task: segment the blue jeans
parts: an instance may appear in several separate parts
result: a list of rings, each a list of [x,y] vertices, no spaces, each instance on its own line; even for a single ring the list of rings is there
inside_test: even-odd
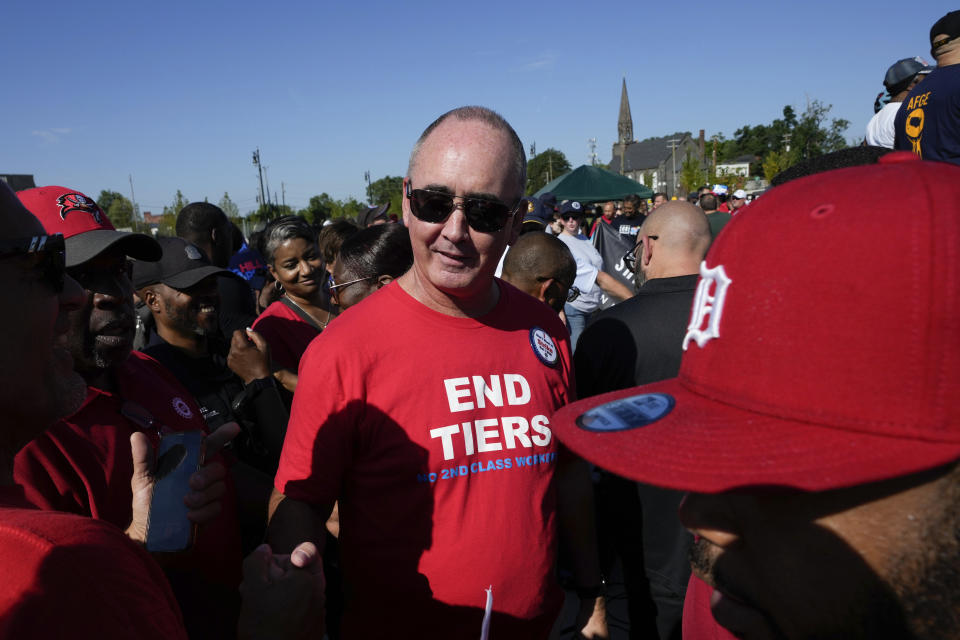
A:
[[[571,352],[575,351],[577,342],[581,333],[584,329],[586,324],[592,315],[592,312],[585,312],[573,307],[570,303],[565,303],[564,308],[564,313],[566,317],[571,336]]]

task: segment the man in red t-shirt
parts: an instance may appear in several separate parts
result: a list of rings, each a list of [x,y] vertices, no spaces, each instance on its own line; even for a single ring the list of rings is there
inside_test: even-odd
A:
[[[146,441],[156,450],[162,433],[206,429],[205,421],[191,396],[159,363],[138,352],[131,353],[135,319],[128,258],[154,262],[162,256],[159,244],[147,235],[116,231],[96,202],[78,191],[52,186],[20,191],[19,198],[40,220],[48,232],[64,234],[67,272],[79,282],[85,293],[84,305],[70,312],[67,340],[75,368],[87,383],[87,396],[80,408],[29,443],[15,458],[14,478],[24,488],[27,499],[38,507],[89,516],[115,524],[140,543],[145,538],[150,489],[142,480],[133,488],[130,477],[137,477],[132,451],[147,452]],[[233,424],[207,441],[208,464],[194,475],[196,490],[185,498],[192,509],[190,518],[201,525],[191,553],[166,567],[190,631],[207,635],[230,635],[235,627],[241,555],[234,486],[216,450],[238,429]]]
[[[558,612],[562,595],[554,577],[559,530],[569,535],[571,562],[582,598],[580,623],[587,637],[606,636],[593,529],[592,496],[585,466],[556,445],[549,423],[553,411],[572,399],[569,337],[555,312],[492,275],[509,240],[515,240],[520,226],[525,163],[522,145],[508,122],[487,108],[467,107],[448,112],[427,129],[414,148],[404,186],[403,219],[409,230],[415,260],[409,272],[340,315],[310,346],[304,355],[271,506],[270,540],[282,551],[301,539],[318,541],[335,501],[339,504],[341,556],[346,591],[343,637],[419,637],[546,638]],[[404,329],[402,337],[382,331],[384,317]]]
[[[77,282],[66,273],[63,237],[48,234],[6,185],[0,184],[0,300],[7,311],[0,319],[0,427],[0,565],[5,569],[0,586],[0,635],[2,639],[71,637],[80,639],[132,637],[166,640],[187,638],[180,611],[161,569],[124,531],[105,521],[60,512],[39,510],[26,499],[23,488],[14,484],[14,457],[23,446],[42,433],[54,421],[77,410],[84,402],[87,384],[73,369],[68,335],[71,314],[82,310],[86,297]],[[304,628],[316,628],[314,614],[319,588],[315,548],[304,543],[289,556],[275,556],[264,544],[244,562],[243,602],[237,634],[242,638],[302,637]],[[135,463],[140,488],[149,495],[153,480],[146,465],[146,439],[136,439],[143,445]],[[73,192],[63,199],[65,219],[80,209],[95,218],[90,200]],[[197,506],[209,501],[198,495]],[[287,603],[278,613],[276,602]]]

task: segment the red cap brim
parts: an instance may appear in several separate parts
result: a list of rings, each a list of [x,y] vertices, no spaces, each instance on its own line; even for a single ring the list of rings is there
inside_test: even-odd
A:
[[[840,427],[834,428],[749,411],[708,398],[687,389],[679,378],[614,392],[572,403],[555,413],[551,424],[557,437],[569,448],[587,460],[611,472],[639,482],[674,489],[706,494],[748,488],[787,488],[816,491],[847,487],[916,473],[960,459],[960,443],[889,437]],[[673,400],[672,407],[665,411],[669,403],[657,395],[663,415],[648,421],[621,401],[645,394],[665,394]],[[608,430],[589,428],[589,417],[620,400],[620,416],[628,419]],[[630,424],[630,413],[639,418]]]

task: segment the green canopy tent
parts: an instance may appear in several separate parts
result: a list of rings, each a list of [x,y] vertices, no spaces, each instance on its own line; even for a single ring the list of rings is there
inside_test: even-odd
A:
[[[594,166],[583,165],[549,182],[533,195],[538,196],[551,191],[559,202],[563,200],[575,200],[586,203],[611,200],[620,200],[631,194],[635,194],[642,198],[652,198],[653,190],[631,179]]]

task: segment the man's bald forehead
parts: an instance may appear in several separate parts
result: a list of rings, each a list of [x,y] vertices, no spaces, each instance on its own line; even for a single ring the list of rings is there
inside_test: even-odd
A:
[[[6,183],[0,182],[0,238],[8,239],[47,234],[42,225],[33,214],[28,211]]]
[[[447,112],[439,117],[425,129],[415,144],[410,156],[407,173],[408,178],[413,174],[421,150],[425,143],[435,131],[445,125],[453,125],[457,123],[479,122],[484,124],[493,130],[502,133],[506,138],[507,144],[511,151],[509,155],[512,161],[512,171],[517,177],[521,190],[524,188],[526,179],[526,157],[522,143],[512,126],[498,113],[485,107],[477,106],[465,106]]]
[[[653,230],[657,230],[666,225],[683,224],[698,224],[701,220],[709,226],[706,220],[706,216],[700,208],[690,203],[683,201],[669,201],[649,213],[643,225],[644,232],[649,234]]]

